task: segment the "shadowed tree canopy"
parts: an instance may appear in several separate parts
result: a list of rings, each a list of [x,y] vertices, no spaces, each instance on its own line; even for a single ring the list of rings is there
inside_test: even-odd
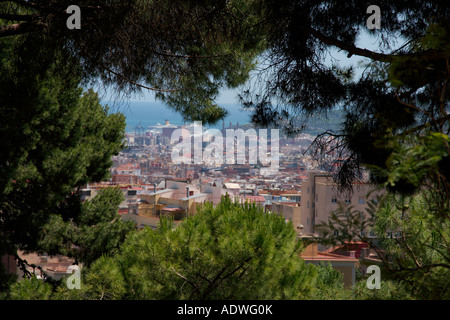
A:
[[[127,228],[110,213],[88,223],[82,220],[87,209],[81,208],[75,190],[88,182],[106,180],[111,163],[111,156],[121,151],[125,124],[123,115],[110,113],[107,107],[101,106],[96,93],[82,89],[101,80],[105,86],[114,86],[119,95],[126,95],[140,89],[157,91],[158,97],[183,114],[186,118],[213,122],[225,115],[225,111],[217,106],[213,100],[222,86],[236,86],[244,82],[252,65],[256,47],[263,43],[243,26],[256,18],[240,12],[250,3],[243,1],[79,1],[75,4],[81,9],[81,29],[69,29],[66,24],[69,15],[66,11],[73,1],[46,1],[0,0],[0,118],[1,122],[0,187],[1,191],[0,208],[0,252],[15,254],[16,249],[68,254],[88,263],[104,251],[116,247],[110,243],[119,244]],[[114,236],[107,241],[100,239],[95,247],[89,246],[90,226],[104,224],[103,231],[108,230],[107,224],[114,221]],[[116,196],[102,195],[102,200],[109,199],[110,206],[118,201]],[[58,243],[53,243],[46,232],[62,240]],[[69,230],[78,230],[78,237],[71,237]],[[73,252],[71,245],[77,245],[81,251]],[[248,37],[241,36],[248,31]]]
[[[299,256],[301,244],[291,223],[286,223],[283,217],[265,212],[257,205],[233,203],[228,197],[224,197],[216,207],[206,202],[195,216],[189,217],[176,227],[169,220],[163,220],[156,230],[148,228],[129,234],[118,254],[114,256],[104,256],[83,273],[83,286],[81,290],[68,290],[63,288],[62,294],[84,299],[129,299],[133,300],[148,299],[204,300],[251,299],[296,299],[307,298],[314,289],[314,282],[319,270],[313,264],[306,264]]]
[[[367,1],[314,1],[310,0],[216,1],[173,0],[77,1],[81,11],[81,29],[69,30],[66,25],[70,1],[50,1],[0,0],[0,118],[1,122],[0,187],[0,252],[13,252],[15,248],[67,253],[90,263],[104,251],[117,249],[126,231],[125,225],[108,226],[117,219],[114,208],[120,199],[113,190],[82,208],[74,191],[86,182],[105,179],[111,164],[110,157],[122,148],[124,120],[120,114],[109,114],[94,92],[80,88],[99,80],[126,95],[137,90],[155,90],[157,97],[182,114],[186,119],[214,123],[227,113],[213,101],[223,87],[237,87],[249,79],[249,72],[256,67],[256,58],[262,59],[258,89],[246,90],[242,96],[243,105],[254,108],[255,124],[284,126],[291,133],[302,127],[297,116],[326,115],[329,110],[340,107],[346,118],[340,131],[326,133],[314,143],[325,148],[331,140],[342,161],[336,178],[346,187],[360,177],[362,168],[371,168],[371,181],[387,186],[390,190],[411,193],[422,188],[433,218],[448,219],[450,162],[448,111],[450,8],[445,1],[378,1],[381,12],[381,30],[367,30]],[[92,277],[107,286],[112,271],[124,286],[111,295],[124,296],[123,288],[135,288],[140,296],[203,298],[229,297],[236,291],[244,297],[298,297],[297,286],[286,287],[282,284],[300,284],[307,268],[295,260],[294,230],[288,231],[283,222],[251,210],[239,210],[225,203],[218,211],[208,208],[216,220],[195,218],[175,232],[168,228],[132,235],[118,258],[104,258],[94,265]],[[328,62],[333,50],[346,52],[349,56],[365,58],[366,68],[360,78],[354,78],[354,68]],[[374,50],[358,47],[356,39],[366,31],[378,40],[379,48]],[[116,241],[99,236],[91,230],[94,226],[114,232]],[[153,241],[158,252],[135,255],[136,251]],[[161,270],[147,270],[153,278],[138,282],[149,262]],[[248,285],[239,281],[246,271],[257,271],[261,265],[270,267],[250,274]],[[413,250],[421,250],[430,241],[418,237]],[[227,250],[219,252],[204,241],[221,242]],[[196,247],[184,247],[186,236],[196,236]],[[268,235],[252,223],[258,221],[275,232]],[[411,269],[421,261],[410,259],[400,265]],[[191,254],[200,247],[209,250],[206,257]],[[439,244],[445,243],[447,234],[432,234]],[[396,259],[404,253],[388,244]],[[434,252],[421,252],[434,264]],[[272,262],[284,274],[270,272]],[[195,269],[185,262],[197,258]],[[243,251],[230,251],[229,242]],[[161,280],[167,280],[168,286],[157,287]],[[214,291],[216,285],[222,285],[222,291]],[[81,249],[72,251],[73,243]],[[128,274],[120,273],[130,267]],[[187,293],[180,288],[192,289]],[[225,225],[216,224],[223,219]]]
[[[86,266],[90,265],[94,261],[105,253],[112,254],[116,252],[128,233],[135,229],[135,224],[130,221],[124,222],[117,211],[120,204],[125,198],[121,189],[109,187],[102,189],[91,199],[81,204],[76,196],[72,202],[72,210],[62,210],[50,216],[47,223],[43,226],[38,245],[41,251],[45,252],[50,255],[61,254],[73,258],[78,262]],[[67,209],[70,209],[70,205],[66,205]]]
[[[44,1],[0,0],[0,119],[1,123],[0,186],[0,254],[7,253],[15,255],[23,267],[27,264],[16,255],[17,250],[44,252],[69,255],[88,265],[104,252],[113,252],[121,243],[130,228],[117,216],[117,205],[121,198],[114,191],[98,194],[91,204],[80,205],[77,189],[89,182],[105,180],[108,176],[112,156],[121,150],[125,124],[123,115],[110,113],[108,107],[101,106],[97,94],[86,88],[100,80],[105,86],[114,86],[120,97],[141,89],[156,91],[159,98],[181,113],[188,120],[201,120],[207,123],[215,122],[227,113],[215,104],[214,99],[222,86],[235,87],[245,82],[262,41],[259,33],[252,33],[251,25],[256,24],[256,16],[249,14],[248,8],[255,3],[246,1],[79,1],[75,4],[81,9],[81,29],[69,29],[66,24],[69,15],[66,11],[73,1]]]
[[[45,252],[40,240],[45,232],[44,226],[48,227],[52,216],[59,216],[66,222],[72,220],[77,222],[82,211],[77,189],[89,182],[107,180],[112,163],[111,156],[122,150],[125,133],[125,117],[119,113],[110,113],[107,106],[102,106],[96,93],[80,87],[81,73],[79,66],[62,51],[55,51],[51,58],[39,45],[41,37],[0,38],[0,119],[1,124],[0,157],[0,255],[8,253],[16,256],[17,250]],[[100,223],[102,219],[115,218],[105,214],[101,219],[91,219],[91,224]],[[107,200],[112,204],[122,201],[116,196]],[[97,246],[96,250],[101,252],[106,247]],[[110,238],[112,243],[122,235]],[[112,227],[120,228],[121,220]],[[63,253],[54,248],[52,254]],[[114,212],[117,217],[117,205]],[[64,246],[62,242],[56,245]],[[23,267],[23,261],[19,259]]]
[[[382,277],[384,287],[384,281],[390,279],[402,284],[413,297],[419,299],[450,299],[450,250],[448,246],[448,240],[450,231],[448,218],[440,216],[436,211],[435,202],[429,200],[437,194],[433,192],[423,192],[422,194],[410,196],[387,194],[377,197],[377,201],[367,202],[367,215],[362,214],[352,206],[341,203],[335,212],[330,213],[329,221],[324,221],[316,225],[316,229],[320,236],[318,242],[329,245],[339,245],[351,250],[353,241],[367,243],[378,255],[380,265],[383,269]]]
[[[385,141],[404,138],[407,134],[423,134],[427,131],[448,134],[448,126],[449,30],[449,7],[445,1],[379,1],[381,29],[368,30],[367,24],[369,1],[347,1],[345,5],[338,1],[287,0],[243,1],[78,1],[81,10],[81,30],[69,30],[66,26],[68,1],[12,1],[0,1],[2,23],[0,37],[23,34],[43,39],[39,44],[50,58],[55,48],[63,47],[70,58],[75,58],[82,68],[85,81],[102,79],[105,85],[114,85],[123,95],[141,89],[157,91],[156,96],[181,113],[186,119],[213,123],[226,115],[226,110],[217,106],[214,101],[222,87],[237,87],[249,79],[249,71],[256,67],[256,56],[259,60],[259,81],[252,90],[244,91],[241,97],[244,106],[254,109],[253,121],[260,125],[278,125],[294,133],[303,127],[302,120],[312,115],[326,116],[328,110],[339,108],[344,111],[345,119],[341,131],[324,133],[333,136],[334,148],[343,158],[337,178],[344,187],[360,177],[362,169],[371,166],[372,180],[377,183],[386,182],[386,162],[393,150]],[[341,66],[329,58],[333,50],[345,52],[350,56],[365,58],[366,67],[360,79],[354,77],[355,66]],[[371,33],[379,47],[376,51],[358,47],[356,39],[364,32]],[[388,187],[395,191],[412,192],[418,188],[400,177]],[[444,156],[439,166],[441,177],[449,176],[449,156]],[[319,147],[323,140],[319,139],[315,142]],[[448,181],[441,180],[448,190]]]
[[[428,136],[437,133],[448,136],[449,91],[447,87],[450,74],[450,26],[449,22],[450,10],[447,1],[377,1],[381,14],[381,29],[369,30],[366,23],[370,15],[365,12],[373,2],[365,1],[346,1],[345,5],[340,1],[264,1],[264,16],[267,45],[256,86],[241,95],[243,105],[254,108],[254,123],[267,125],[272,124],[282,126],[292,134],[302,128],[302,121],[313,115],[326,117],[328,110],[339,108],[344,114],[344,121],[340,131],[323,133],[315,142],[317,149],[337,152],[341,162],[336,177],[342,186],[350,186],[353,181],[360,179],[362,170],[370,166],[372,182],[384,184],[389,178],[387,172],[396,168],[386,164],[394,149],[394,144],[401,144],[405,149],[410,145],[405,142],[408,135]],[[448,205],[450,166],[449,147],[447,139],[438,138],[445,153],[437,155],[441,161],[424,177],[422,182],[431,179],[440,186]],[[356,64],[341,65],[331,56],[338,51],[346,53],[348,57],[360,57],[365,66],[361,76],[355,77]],[[419,187],[404,176],[399,176],[387,186],[390,190],[405,193],[414,192]],[[357,41],[364,34],[379,46],[374,50],[359,47]]]
[[[71,57],[75,57],[82,67],[84,81],[96,81],[101,79],[105,86],[113,86],[119,96],[129,94],[139,90],[154,90],[157,97],[182,114],[186,120],[200,120],[206,123],[213,123],[226,115],[226,110],[216,105],[214,101],[222,87],[236,87],[246,81],[255,57],[263,43],[261,34],[252,30],[258,19],[255,1],[175,1],[128,0],[124,1],[77,1],[81,14],[81,29],[67,29],[66,22],[70,15],[65,11],[74,1],[34,1],[13,0],[0,2],[0,34],[0,38],[20,35],[39,36],[43,40],[39,45],[51,56],[55,48],[64,48]]]
[[[331,216],[328,222],[316,227],[326,245],[346,241],[364,240],[376,249],[391,277],[406,282],[408,291],[421,298],[448,298],[448,270],[449,266],[448,221],[450,214],[450,199],[449,94],[448,85],[450,74],[450,7],[446,1],[323,1],[264,1],[266,9],[265,13],[267,46],[256,87],[242,93],[243,104],[254,109],[253,122],[283,126],[289,133],[297,133],[307,117],[319,115],[325,117],[330,110],[340,109],[345,116],[340,131],[326,131],[315,140],[314,146],[318,156],[328,152],[336,158],[338,167],[335,178],[344,189],[351,190],[355,181],[363,179],[362,171],[369,169],[371,182],[387,190],[387,197],[380,201],[380,210],[372,211],[369,219],[362,218],[360,212],[345,207],[336,213],[325,212]],[[366,23],[370,15],[365,12],[372,3],[380,7],[382,28],[369,30]],[[350,58],[360,57],[363,73],[356,77],[356,63],[342,65],[332,56],[336,52],[343,52]],[[358,40],[362,35],[374,42],[375,49],[362,48]],[[375,231],[376,240],[363,234],[371,229]],[[402,201],[410,207],[400,205]]]

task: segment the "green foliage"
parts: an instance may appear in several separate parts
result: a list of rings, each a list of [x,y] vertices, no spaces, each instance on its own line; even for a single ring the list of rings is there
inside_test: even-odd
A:
[[[377,293],[364,289],[362,285],[356,286],[355,299],[397,299],[410,297],[414,299],[446,299],[450,298],[449,263],[450,252],[448,244],[450,239],[450,227],[448,219],[443,215],[436,199],[436,194],[432,191],[423,190],[419,195],[406,196],[387,194],[379,198],[379,204],[371,203],[368,209],[369,215],[362,218],[356,211],[353,215],[351,208],[343,206],[337,213],[333,213],[327,222],[318,225],[321,235],[320,242],[327,244],[342,244],[348,241],[364,241],[377,252],[383,268],[382,280],[387,281],[386,288]],[[369,237],[369,231],[374,232],[374,237]]]
[[[9,299],[16,300],[49,300],[52,295],[52,286],[42,280],[38,279],[34,276],[29,279],[23,279],[20,281],[13,284],[11,288],[10,293]]]
[[[450,238],[450,227],[448,219],[435,213],[435,202],[430,201],[425,192],[423,194],[412,197],[396,197],[392,196],[382,203],[377,213],[375,226],[374,230],[380,239],[380,245],[385,251],[386,267],[394,279],[404,280],[412,294],[420,299],[450,299],[450,287],[449,274],[450,266],[449,262],[450,250],[448,245]]]
[[[145,35],[138,34],[148,39],[149,50],[142,52],[142,59],[133,59],[133,65],[143,64],[141,70],[133,66],[132,72],[137,75],[141,73],[143,78],[151,87],[164,89],[156,92],[156,98],[165,102],[169,108],[178,111],[186,121],[201,121],[210,125],[227,116],[227,110],[217,105],[215,101],[221,88],[235,88],[245,83],[249,78],[250,71],[255,68],[256,57],[264,49],[264,39],[256,26],[260,18],[258,14],[258,1],[243,1],[239,0],[226,2],[208,1],[158,2],[152,3],[141,1],[139,10],[132,10],[127,18],[134,22],[150,24],[146,30],[155,30],[155,33],[147,31]],[[112,80],[129,86],[119,76]],[[153,45],[155,36],[159,41],[156,51]],[[174,30],[178,37],[171,37]],[[176,32],[170,25],[176,26]]]
[[[413,135],[395,138],[386,143],[391,147],[393,151],[386,161],[386,169],[378,168],[374,168],[378,175],[384,175],[386,179],[385,187],[390,188],[394,188],[399,186],[404,190],[409,189],[414,191],[421,186],[426,186],[427,189],[432,188],[437,188],[438,192],[445,192],[445,187],[448,183],[447,178],[442,176],[441,172],[444,166],[448,163],[449,155],[448,149],[449,141],[449,136],[438,132],[427,132],[421,136]],[[445,196],[448,194],[444,193],[441,195]]]
[[[82,25],[80,30],[69,30],[66,26],[67,15],[65,11],[72,2],[68,0],[44,2],[31,8],[24,3],[17,3],[13,6],[0,3],[0,11],[10,14],[20,14],[25,10],[30,11],[39,23],[18,22],[23,31],[7,32],[7,27],[11,27],[13,20],[0,24],[0,39],[9,35],[19,37],[24,31],[27,36],[43,38],[40,47],[52,55],[54,48],[68,48],[72,57],[78,60],[83,71],[83,80],[101,80],[107,86],[113,86],[119,97],[143,90],[150,90],[156,93],[156,98],[165,102],[168,107],[180,112],[186,120],[199,120],[205,123],[213,123],[226,116],[226,110],[218,106],[215,101],[221,88],[235,88],[248,80],[250,70],[254,68],[257,55],[264,49],[264,38],[259,30],[261,4],[257,1],[240,0],[224,1],[209,0],[205,1],[188,0],[182,1],[149,1],[145,0],[101,1],[84,0],[76,2],[82,13]]]
[[[35,79],[30,79],[31,74],[24,76],[18,75],[23,63],[18,57],[10,56],[9,61],[10,66],[17,69],[9,70],[7,63],[0,71],[2,84],[0,88],[1,104],[0,117],[5,125],[0,130],[2,135],[1,148],[8,151],[2,153],[0,159],[2,166],[0,181],[2,193],[0,197],[1,213],[6,222],[2,226],[3,240],[10,237],[14,243],[21,244],[23,249],[35,250],[40,228],[51,214],[62,214],[73,195],[74,189],[91,181],[100,181],[108,177],[111,164],[111,155],[118,153],[121,149],[125,125],[124,116],[120,114],[108,114],[108,109],[101,106],[96,94],[90,90],[85,92],[78,86],[79,78],[71,67],[66,68],[64,77],[56,75],[55,69],[60,67],[57,63],[40,78],[37,74]]]
[[[4,300],[8,298],[9,290],[12,285],[17,281],[17,275],[9,274],[6,271],[6,267],[2,264],[0,264],[0,300]]]
[[[424,86],[435,81],[442,69],[445,68],[445,62],[434,58],[406,57],[399,57],[392,62],[389,69],[389,79],[392,84],[397,87],[405,86],[416,89]],[[432,50],[441,50],[447,53],[447,59],[450,58],[450,35],[448,32],[448,24],[432,22],[427,28],[422,38],[411,46],[411,50],[415,51]]]
[[[120,203],[124,200],[123,192],[118,188],[106,188],[100,190],[92,199],[83,203],[81,207],[81,213],[74,218],[63,217],[55,214],[51,216],[48,223],[43,227],[42,238],[39,244],[40,250],[50,254],[62,254],[71,257],[84,264],[88,265],[104,254],[115,254],[128,233],[134,229],[134,224],[130,221],[123,221],[117,211]]]
[[[83,300],[96,299],[103,300],[120,299],[127,295],[126,289],[127,289],[124,277],[115,259],[107,255],[102,255],[89,269],[87,272],[85,267],[81,269],[81,277],[80,289],[68,289],[64,278],[60,286],[55,289],[52,299],[56,300]]]
[[[312,265],[305,265],[299,258],[300,243],[296,239],[296,234],[291,225],[278,216],[265,213],[256,206],[235,204],[226,198],[215,208],[210,204],[206,204],[196,215],[185,220],[181,225],[174,229],[169,226],[153,230],[148,228],[131,234],[121,248],[120,254],[114,257],[104,258],[94,263],[86,276],[90,286],[97,289],[89,291],[88,296],[95,299],[102,297],[136,299],[295,299],[307,296],[311,289],[312,280],[317,272]]]
[[[79,86],[82,80],[102,79],[107,86],[113,84],[125,95],[143,87],[158,92],[157,97],[182,114],[187,119],[213,123],[227,114],[214,101],[221,87],[237,87],[247,80],[258,56],[265,59],[262,93],[248,90],[250,101],[242,101],[247,106],[254,106],[254,123],[285,125],[289,132],[296,132],[297,115],[324,115],[338,105],[344,106],[345,118],[332,149],[346,159],[337,176],[341,184],[351,184],[362,168],[371,168],[371,181],[408,197],[407,207],[380,207],[372,221],[381,238],[386,266],[413,288],[413,294],[422,297],[448,297],[448,228],[450,173],[448,109],[449,49],[449,7],[445,0],[431,1],[426,0],[383,2],[382,30],[377,30],[384,53],[356,48],[357,30],[365,29],[367,3],[357,1],[346,7],[335,1],[139,1],[97,1],[94,8],[90,0],[78,2],[83,12],[82,30],[69,31],[66,26],[68,0],[31,5],[26,2],[0,3],[0,122],[0,150],[0,251],[14,254],[16,248],[68,253],[90,264],[103,253],[117,249],[128,229],[125,224],[114,222],[115,195],[104,194],[91,203],[81,206],[74,190],[84,184],[106,178],[111,164],[110,157],[121,149],[125,123],[122,114],[109,115],[107,107],[102,107],[96,94]],[[169,222],[157,231],[148,230],[131,236],[118,257],[103,258],[93,265],[101,276],[91,280],[98,285],[90,297],[226,298],[231,296],[289,298],[307,295],[315,268],[294,263],[298,248],[290,239],[295,235],[264,214],[248,214],[228,203],[216,209],[206,206],[199,218],[189,219],[173,232]],[[333,47],[371,60],[361,79],[355,79],[351,68],[325,64]],[[340,231],[344,236],[355,235],[364,223],[353,211],[345,219],[335,215],[335,223],[351,222]],[[399,36],[406,41],[400,49],[390,50]],[[117,282],[106,281],[103,276],[110,271],[116,274]],[[406,199],[387,196],[386,204],[397,203]],[[398,239],[386,238],[386,231],[402,233]],[[332,273],[322,277],[334,283]],[[398,220],[399,212],[411,218]],[[23,21],[9,16],[23,14]]]
[[[118,246],[127,228],[121,221],[108,225],[103,219],[112,217],[113,205],[117,216],[118,198],[112,200],[113,194],[102,198],[111,204],[102,211],[100,201],[96,207],[86,205],[83,212],[76,190],[87,183],[107,179],[112,162],[111,156],[121,151],[126,119],[121,113],[110,114],[108,107],[100,104],[98,95],[91,90],[85,90],[80,86],[81,72],[78,64],[62,49],[52,51],[47,48],[42,49],[41,37],[0,38],[0,56],[2,60],[0,67],[0,120],[3,124],[0,129],[2,137],[0,141],[0,196],[0,254],[7,253],[14,255],[17,249],[41,252],[48,248],[54,254],[68,253],[71,249],[67,237],[86,250],[78,256],[88,263],[101,254]],[[93,231],[83,223],[100,223],[95,238]],[[68,221],[76,222],[78,228],[76,236],[69,233],[75,229]],[[91,216],[91,220],[79,220],[80,216]],[[47,231],[56,238],[44,238]],[[110,243],[107,238],[110,231],[112,236]],[[99,213],[106,213],[104,217],[99,217]]]
[[[350,290],[345,288],[344,287],[343,274],[336,270],[332,268],[331,264],[322,263],[316,267],[318,272],[313,286],[314,288],[308,298],[315,300],[343,300],[350,299]]]
[[[343,7],[336,1],[281,1],[265,0],[261,12],[265,26],[261,29],[267,39],[267,49],[262,56],[266,58],[254,86],[242,95],[243,105],[253,109],[252,121],[262,125],[276,125],[294,133],[304,130],[308,118],[325,117],[336,109],[343,110],[346,120],[330,133],[328,152],[341,161],[336,179],[342,187],[351,188],[351,184],[360,177],[363,170],[370,167],[372,183],[383,184],[389,178],[385,175],[378,175],[378,169],[385,169],[395,146],[389,143],[391,139],[400,142],[408,134],[415,136],[425,136],[424,128],[448,136],[449,92],[448,88],[449,70],[448,66],[450,26],[448,22],[449,8],[445,1],[384,1],[380,5],[383,28],[369,32],[377,50],[361,49],[357,40],[360,36],[367,37],[363,30],[367,30],[366,2],[354,1]],[[368,61],[360,77],[355,77],[355,64],[351,61],[344,67],[333,60],[335,50],[348,52],[348,58],[358,56]],[[407,194],[421,189],[418,185],[397,183],[390,189]],[[449,177],[448,159],[443,159],[438,168],[439,175]],[[431,149],[423,157],[433,162],[440,156]],[[320,150],[325,144],[317,143],[315,147]],[[448,182],[444,182],[445,189],[450,190]],[[407,142],[403,142],[405,148],[412,147]],[[449,153],[448,143],[444,152]]]
[[[387,281],[381,281],[380,289],[368,289],[367,286],[366,280],[362,280],[357,282],[351,290],[351,295],[352,299],[359,300],[414,300],[416,299],[412,294],[408,286],[404,285],[402,282],[389,280]]]

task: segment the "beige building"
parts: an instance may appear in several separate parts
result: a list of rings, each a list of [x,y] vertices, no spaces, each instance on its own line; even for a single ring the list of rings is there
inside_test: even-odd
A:
[[[280,215],[284,217],[288,221],[292,222],[292,224],[296,232],[300,235],[301,231],[301,208],[299,202],[273,202],[271,206],[271,211]]]
[[[373,188],[370,184],[362,183],[354,184],[353,191],[351,194],[339,194],[337,184],[333,182],[331,174],[320,171],[309,171],[307,180],[302,181],[301,190],[302,197],[301,206],[301,222],[303,230],[302,235],[311,235],[317,232],[315,226],[321,222],[327,222],[332,212],[338,210],[340,201],[351,206],[358,211],[363,215],[367,215],[367,202],[376,198],[376,193],[368,194]]]
[[[156,228],[159,224],[161,217],[171,217],[176,224],[180,223],[184,218],[196,214],[199,207],[206,202],[211,202],[216,206],[220,201],[222,196],[224,196],[229,192],[225,189],[208,185],[197,185],[176,181],[166,180],[164,189],[148,194],[144,194],[138,195],[136,201],[128,204],[128,212],[121,215],[124,220],[133,220],[138,228],[145,225]]]

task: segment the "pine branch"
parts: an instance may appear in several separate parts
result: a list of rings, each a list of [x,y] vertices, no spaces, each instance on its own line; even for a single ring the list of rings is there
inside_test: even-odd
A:
[[[348,52],[348,59],[353,55],[363,56],[377,61],[384,62],[392,62],[396,58],[406,58],[435,59],[448,59],[450,53],[446,51],[433,50],[429,50],[421,52],[404,54],[385,54],[372,51],[365,49],[360,48],[346,42],[327,36],[316,30],[310,27],[310,33],[317,39],[326,44],[334,46],[339,48]]]
[[[0,13],[0,19],[12,21],[26,21],[31,22],[34,16],[32,15],[26,15],[12,14]]]
[[[33,24],[30,22],[24,22],[22,23],[18,23],[4,26],[0,28],[0,38],[16,35],[17,35],[29,32],[33,29]]]

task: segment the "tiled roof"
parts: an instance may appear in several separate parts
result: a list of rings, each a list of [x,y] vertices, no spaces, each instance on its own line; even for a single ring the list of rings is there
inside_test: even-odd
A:
[[[309,261],[336,261],[349,262],[353,262],[355,263],[359,261],[357,258],[353,258],[353,257],[336,254],[324,252],[318,252],[317,255],[311,256],[302,256],[302,259]]]

